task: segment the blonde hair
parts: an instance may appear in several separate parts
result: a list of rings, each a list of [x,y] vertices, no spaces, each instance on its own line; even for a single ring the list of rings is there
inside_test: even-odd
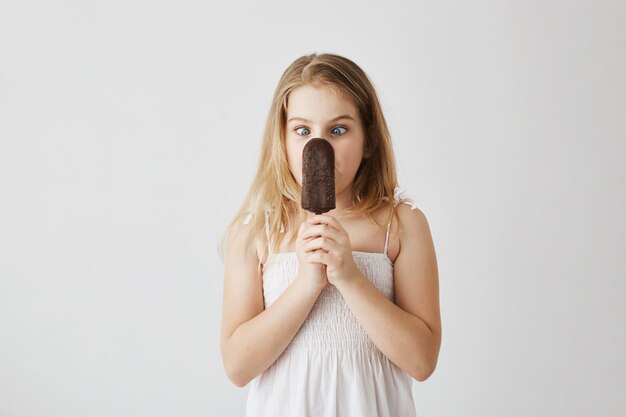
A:
[[[390,135],[373,85],[366,73],[352,61],[339,55],[314,53],[297,58],[283,73],[277,86],[266,123],[260,155],[254,180],[242,205],[221,237],[218,250],[220,258],[224,259],[225,243],[235,224],[243,220],[249,226],[242,228],[245,232],[244,244],[248,246],[253,238],[260,238],[267,251],[270,246],[276,252],[284,236],[280,236],[282,230],[296,230],[306,218],[306,212],[300,207],[301,189],[290,171],[286,157],[285,138],[288,99],[291,91],[303,85],[312,84],[326,86],[353,102],[357,109],[365,132],[365,156],[358,169],[353,184],[353,209],[346,209],[346,213],[363,215],[377,225],[371,214],[382,206],[393,202],[394,190],[397,186],[396,166]],[[391,221],[396,212],[391,207],[385,225]],[[295,241],[295,233],[292,233],[291,242]]]

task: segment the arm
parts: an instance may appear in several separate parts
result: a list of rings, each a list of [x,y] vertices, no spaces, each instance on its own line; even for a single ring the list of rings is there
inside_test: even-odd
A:
[[[334,283],[343,296],[350,309],[374,343],[390,360],[418,381],[424,381],[433,373],[437,362],[441,341],[441,327],[439,307],[438,272],[435,252],[427,220],[421,210],[411,210],[407,205],[400,205],[397,209],[400,222],[399,233],[401,249],[394,264],[395,305],[386,298],[358,271],[351,277]]]
[[[283,293],[268,309],[264,310],[262,283],[262,276],[258,270],[259,258],[254,244],[244,247],[238,233],[241,227],[246,227],[241,225],[232,233],[235,237],[228,240],[225,262],[225,273],[220,347],[225,370],[228,376],[235,385],[242,387],[274,363],[291,341],[308,315],[322,289],[314,285],[298,276]]]
[[[394,265],[395,304],[382,295],[357,268],[352,257],[349,235],[337,220],[331,216],[318,215],[308,220],[316,229],[315,235],[320,235],[308,244],[308,248],[315,251],[310,260],[325,263],[328,281],[338,289],[355,317],[378,348],[394,363],[419,381],[425,380],[433,373],[436,366],[441,340],[441,328],[439,306],[437,262],[428,223],[423,213],[418,210],[410,210],[405,204],[396,208],[399,220],[398,231],[400,250]]]

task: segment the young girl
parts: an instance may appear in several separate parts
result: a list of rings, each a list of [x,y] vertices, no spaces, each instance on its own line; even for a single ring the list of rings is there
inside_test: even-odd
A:
[[[283,74],[276,90],[265,130],[257,173],[245,202],[224,233],[220,254],[226,260],[221,335],[221,351],[226,374],[240,388],[251,382],[247,399],[247,416],[362,416],[415,417],[411,380],[424,381],[435,371],[441,340],[437,262],[426,216],[398,190],[391,140],[376,93],[367,75],[353,61],[333,54],[312,54],[295,60]],[[320,216],[304,211],[300,206],[302,151],[308,140],[320,137],[330,142],[335,152],[336,208]]]

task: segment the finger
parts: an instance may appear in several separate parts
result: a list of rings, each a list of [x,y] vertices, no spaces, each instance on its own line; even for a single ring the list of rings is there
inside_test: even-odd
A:
[[[319,248],[319,245],[323,245],[326,243],[330,243],[336,246],[341,246],[341,236],[336,233],[337,232],[331,233],[327,231],[323,233],[324,235],[312,237],[305,241],[305,248],[309,249],[314,248]]]
[[[324,237],[320,237],[310,241],[305,244],[303,248],[305,252],[310,252],[318,250],[322,250],[326,252],[335,251],[340,250],[340,245],[335,241],[331,239]]]
[[[320,232],[315,236],[321,236],[328,237],[340,244],[345,245],[350,245],[350,239],[348,233],[343,229],[340,231],[332,227],[326,223],[319,224],[308,226],[307,230],[316,230]]]
[[[302,247],[302,251],[305,253],[312,253],[318,250],[321,250],[322,243],[323,242],[319,240],[324,238],[316,238],[305,242]]]
[[[316,238],[321,236],[330,238],[334,240],[341,239],[341,234],[336,231],[336,230],[331,228],[326,225],[314,225],[307,227],[305,231],[303,232],[302,237],[304,239]]]
[[[327,253],[326,253],[322,251],[317,251],[311,253],[307,255],[307,258],[308,262],[324,264],[326,264],[327,260]]]
[[[340,232],[345,232],[345,230],[338,220],[332,216],[326,215],[315,215],[306,220],[311,224],[323,224]]]
[[[303,222],[298,230],[297,240],[307,241],[315,237],[317,237],[317,235],[312,235],[309,231],[310,225],[306,224],[306,222]]]

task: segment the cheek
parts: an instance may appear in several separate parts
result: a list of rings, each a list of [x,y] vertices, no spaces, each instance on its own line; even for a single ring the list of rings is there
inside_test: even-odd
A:
[[[345,149],[339,149],[335,149],[336,164],[339,170],[346,173],[352,173],[356,172],[361,162],[363,155],[362,150],[357,150],[353,148]]]

